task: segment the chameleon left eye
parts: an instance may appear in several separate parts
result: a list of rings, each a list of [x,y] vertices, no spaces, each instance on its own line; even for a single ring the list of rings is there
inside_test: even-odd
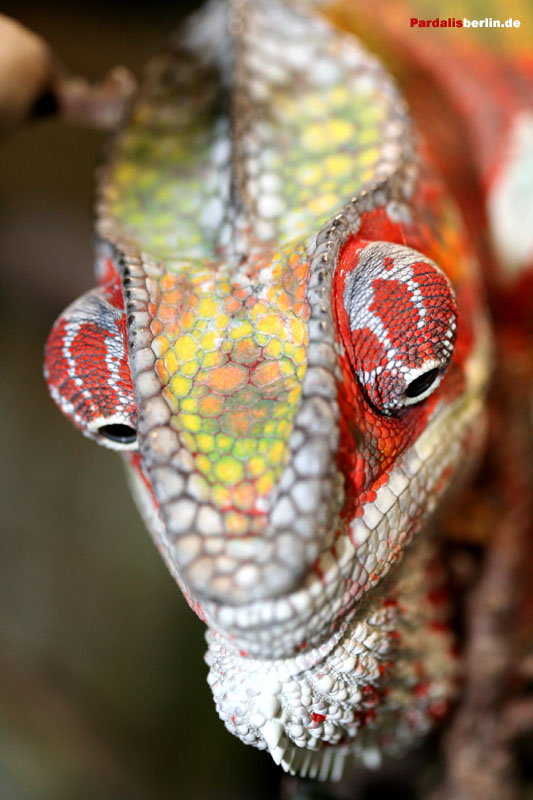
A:
[[[56,322],[50,334],[45,351],[45,374],[51,395],[63,413],[87,436],[107,447],[118,450],[137,450],[137,413],[127,355],[126,324],[118,280],[86,293],[65,310]]]
[[[436,264],[420,253],[408,247],[385,242],[361,242],[349,244],[341,255],[336,281],[337,286],[336,299],[340,333],[358,380],[369,401],[379,413],[390,416],[427,398],[441,382],[452,356],[456,330],[456,305],[450,282]]]

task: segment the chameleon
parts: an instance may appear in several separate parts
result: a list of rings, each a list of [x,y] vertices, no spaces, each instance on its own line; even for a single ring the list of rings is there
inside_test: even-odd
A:
[[[45,348],[45,375],[53,400],[81,433],[122,454],[136,504],[166,564],[192,609],[206,623],[208,678],[218,712],[228,730],[244,742],[267,751],[284,770],[304,776],[337,780],[351,760],[375,767],[383,755],[403,752],[446,714],[458,691],[460,669],[439,545],[432,532],[435,513],[468,478],[487,434],[486,401],[494,349],[472,228],[465,223],[465,209],[437,175],[430,146],[418,135],[406,104],[387,70],[359,41],[345,19],[359,4],[260,0],[209,2],[147,67],[144,80],[99,177],[95,261],[98,286],[71,304],[56,321]]]

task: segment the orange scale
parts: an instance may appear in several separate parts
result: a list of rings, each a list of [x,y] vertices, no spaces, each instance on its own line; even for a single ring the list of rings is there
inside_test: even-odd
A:
[[[294,313],[299,317],[303,319],[307,320],[309,311],[307,303],[303,302],[294,302]]]
[[[298,265],[294,268],[293,273],[298,283],[305,283],[308,277],[309,270],[310,266],[310,262],[305,260],[301,260]]]
[[[248,412],[237,408],[236,410],[228,411],[221,416],[220,421],[221,430],[231,436],[236,437],[244,437],[248,435],[251,422]]]
[[[238,299],[241,303],[249,297],[251,293],[249,288],[237,286],[233,288],[231,296]]]
[[[282,377],[279,363],[275,361],[265,361],[258,365],[252,372],[250,382],[254,385],[258,386],[258,388],[271,387],[275,384],[282,381]]]
[[[261,354],[261,349],[252,338],[247,338],[235,343],[232,350],[232,360],[241,364],[249,364],[253,363],[259,359]]]
[[[278,302],[278,306],[281,312],[292,313],[293,299],[291,293],[283,292],[279,294]]]
[[[245,534],[248,528],[248,520],[244,515],[236,511],[231,511],[225,514],[225,527],[229,534],[233,536],[239,536]]]
[[[293,294],[295,302],[302,302],[306,299],[307,286],[305,282],[299,282],[295,288]]]
[[[241,308],[243,304],[241,300],[234,295],[230,295],[224,299],[223,304],[224,311],[229,315],[237,313]]]
[[[257,492],[254,483],[243,481],[232,489],[232,497],[233,505],[239,510],[248,512],[254,509],[257,499]]]
[[[249,369],[242,365],[233,362],[229,362],[220,367],[210,370],[207,379],[208,386],[215,392],[222,394],[233,395],[247,384],[249,379]]]
[[[189,293],[185,296],[184,300],[186,304],[189,308],[194,308],[198,305],[199,301],[199,296],[193,293]]]
[[[180,334],[181,330],[180,326],[177,321],[174,319],[170,321],[165,325],[165,332],[170,340],[174,341]]]
[[[196,316],[192,311],[187,311],[181,315],[179,322],[180,322],[180,326],[182,330],[188,330],[194,326],[196,321]],[[175,315],[175,309],[174,312]]]
[[[175,316],[175,308],[168,305],[163,301],[160,305],[156,313],[158,318],[164,322],[172,320]]]
[[[150,325],[150,329],[154,337],[156,337],[162,333],[164,327],[161,321],[157,318],[153,318]]]
[[[167,384],[170,378],[170,375],[164,364],[162,359],[158,359],[155,366],[156,372],[162,384]]]
[[[263,401],[256,404],[251,410],[252,415],[254,419],[258,420],[262,420],[266,419],[269,415],[271,411],[271,403]]]
[[[162,276],[159,282],[160,287],[162,291],[166,291],[174,289],[177,285],[177,276],[171,273],[167,273]]]
[[[253,295],[249,295],[244,302],[245,309],[246,308],[253,308],[258,301],[256,297]]]
[[[174,290],[165,291],[163,297],[164,301],[167,305],[176,307],[176,306],[182,297],[182,293],[177,289],[172,289]]]
[[[398,443],[395,439],[391,437],[380,436],[380,449],[382,456],[383,460],[392,456],[396,454],[398,447]]]
[[[250,384],[248,384],[240,390],[235,396],[235,400],[238,405],[250,408],[256,403],[260,396],[257,388]]]

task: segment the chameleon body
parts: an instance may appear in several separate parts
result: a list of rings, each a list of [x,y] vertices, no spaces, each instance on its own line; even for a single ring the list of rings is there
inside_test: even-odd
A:
[[[69,307],[57,321],[47,344],[45,370],[52,396],[77,427],[100,443],[123,450],[136,502],[165,561],[192,608],[208,624],[208,677],[221,718],[232,733],[271,754],[287,771],[338,778],[349,755],[374,765],[383,752],[396,752],[422,734],[444,714],[456,691],[458,674],[440,561],[427,524],[450,487],[462,481],[483,439],[491,344],[474,259],[455,207],[432,172],[399,93],[383,68],[351,35],[338,30],[311,5],[252,0],[247,3],[210,3],[164,54],[154,60],[99,184],[97,273],[100,286]]]

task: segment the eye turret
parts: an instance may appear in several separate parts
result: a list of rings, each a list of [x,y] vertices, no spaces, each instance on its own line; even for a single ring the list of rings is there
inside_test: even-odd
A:
[[[137,450],[137,413],[127,355],[126,326],[119,285],[117,278],[105,286],[88,292],[69,306],[57,320],[49,336],[45,350],[45,374],[51,395],[63,413],[86,435],[107,447],[118,450]]]
[[[385,242],[364,242],[340,261],[338,282],[343,296],[338,298],[348,319],[349,332],[343,332],[348,341],[344,342],[360,384],[372,406],[380,413],[391,416],[407,407],[421,402],[433,392],[442,380],[453,353],[456,331],[456,304],[450,283],[438,266],[424,255],[408,247]]]

